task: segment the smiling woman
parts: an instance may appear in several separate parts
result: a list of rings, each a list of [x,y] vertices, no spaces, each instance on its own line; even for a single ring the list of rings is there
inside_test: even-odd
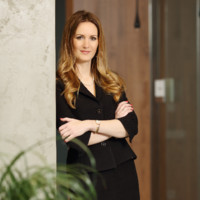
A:
[[[105,181],[105,186],[100,179],[95,184],[98,200],[109,200],[113,199],[118,200],[124,199],[129,200],[139,200],[139,192],[137,174],[135,168],[134,160],[136,156],[128,144],[125,138],[129,136],[130,142],[138,131],[138,124],[137,117],[130,102],[127,99],[125,92],[125,87],[122,79],[108,68],[105,50],[105,41],[103,32],[100,21],[94,14],[84,11],[78,11],[72,15],[66,23],[63,35],[57,74],[57,92],[56,96],[57,116],[57,127],[62,138],[69,148],[68,154],[67,163],[78,163],[90,165],[87,155],[78,147],[70,141],[77,138],[87,145],[96,160],[97,169]]]

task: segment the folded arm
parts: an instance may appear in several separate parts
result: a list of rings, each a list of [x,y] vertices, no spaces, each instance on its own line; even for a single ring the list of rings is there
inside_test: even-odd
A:
[[[89,145],[95,144],[106,140],[110,138],[110,137],[123,138],[128,136],[128,134],[125,128],[121,122],[116,118],[121,118],[126,116],[128,114],[133,111],[132,105],[127,102],[129,101],[124,101],[120,103],[119,104],[115,113],[115,119],[111,120],[102,120],[101,119],[99,128],[98,133],[95,133],[98,125],[96,124],[95,120],[83,120],[83,121],[71,118],[62,118],[61,121],[65,122],[69,122],[67,123],[66,123],[60,127],[59,126],[59,131],[62,137],[65,141],[66,142],[68,142],[74,138],[79,136],[83,134],[88,131],[91,131],[91,133],[88,144]]]

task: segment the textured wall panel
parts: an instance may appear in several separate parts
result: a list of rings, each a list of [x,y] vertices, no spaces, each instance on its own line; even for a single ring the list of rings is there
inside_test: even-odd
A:
[[[19,149],[23,149],[39,141],[47,141],[48,137],[53,139],[40,146],[39,151],[49,163],[55,163],[55,134],[55,46],[55,1],[51,0],[33,0],[29,1],[25,0],[16,1],[12,0],[1,0],[0,3],[0,152],[6,152],[10,156],[16,153]],[[31,162],[36,162],[37,158],[33,156],[29,156]]]

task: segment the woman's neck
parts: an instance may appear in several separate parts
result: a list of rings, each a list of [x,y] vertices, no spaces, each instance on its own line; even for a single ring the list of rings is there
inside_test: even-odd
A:
[[[93,78],[93,76],[91,70],[91,63],[77,63],[76,66],[76,71],[77,75],[81,80],[85,80]]]
[[[76,66],[76,72],[79,79],[82,83],[90,92],[94,96],[96,95],[95,92],[96,94],[95,90],[94,77],[91,71],[91,63],[77,63]]]

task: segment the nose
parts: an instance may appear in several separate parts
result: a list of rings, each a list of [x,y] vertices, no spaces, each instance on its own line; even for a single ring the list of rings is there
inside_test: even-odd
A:
[[[83,46],[84,48],[88,48],[89,46],[89,41],[86,37],[84,40]]]

